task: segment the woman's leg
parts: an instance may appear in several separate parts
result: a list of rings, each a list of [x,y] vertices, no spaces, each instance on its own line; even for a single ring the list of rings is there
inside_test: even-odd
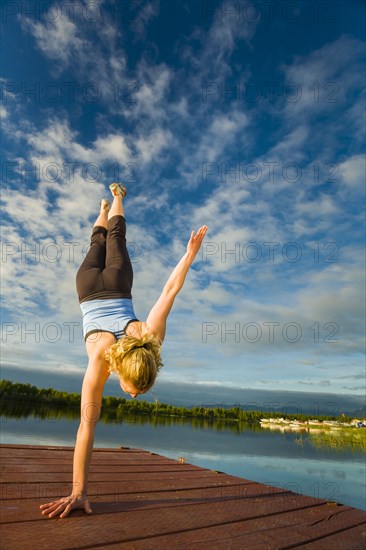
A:
[[[131,292],[133,281],[133,271],[126,243],[126,223],[121,195],[114,197],[111,209],[108,214],[108,230],[106,242],[106,251],[105,268],[103,272],[103,279],[105,288],[109,290],[116,291],[123,294],[127,298],[132,298]]]
[[[106,244],[108,221],[107,210],[108,212],[108,205],[102,201],[100,212],[93,227],[91,238],[90,248],[79,269],[76,276],[76,283],[78,296],[80,302],[88,296],[104,290],[102,272],[105,266],[106,250]]]
[[[108,220],[112,217],[116,215],[119,215],[124,216],[124,209],[121,195],[116,195],[118,196],[114,196],[111,208],[110,209],[108,215]]]
[[[99,216],[98,217],[93,227],[100,226],[106,228],[104,229],[108,229],[108,215],[109,201],[103,200],[101,203]]]

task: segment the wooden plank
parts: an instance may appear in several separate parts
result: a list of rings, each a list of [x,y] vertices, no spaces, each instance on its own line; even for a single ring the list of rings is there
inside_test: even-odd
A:
[[[146,468],[143,472],[123,472],[123,480],[134,480],[138,479],[144,481],[144,480],[165,479],[175,479],[178,474],[181,479],[193,477],[210,478],[216,475],[210,471],[191,470],[182,468],[171,471],[167,471],[161,470],[151,471]],[[29,481],[33,483],[60,482],[66,482],[70,480],[70,473],[66,472],[61,473],[48,472],[8,472],[0,475],[0,482],[13,483],[21,483]],[[98,472],[91,471],[89,478],[90,482],[97,482],[112,481],[116,479],[116,474],[110,471]]]
[[[68,451],[73,453],[74,447],[72,446],[46,445],[6,444],[0,444],[0,457],[2,453],[7,454],[12,450],[14,450],[18,453],[22,453],[24,450],[29,451],[35,451],[37,454],[42,452],[51,450],[60,451]],[[135,454],[140,453],[149,454],[153,454],[146,450],[137,448],[133,448],[126,446],[122,446],[118,447],[106,447],[94,448],[93,451],[94,453],[105,452],[111,452],[115,453],[121,450],[127,451]]]
[[[163,507],[185,503],[212,502],[243,499],[248,497],[265,498],[270,494],[277,493],[286,493],[283,489],[274,488],[270,493],[263,491],[263,485],[256,483],[252,483],[241,486],[235,485],[181,489],[172,488],[168,491],[158,491],[147,493],[137,492],[114,495],[113,500],[110,495],[102,494],[95,498],[90,498],[90,503],[94,512],[99,514],[137,509],[152,507]],[[0,510],[1,523],[10,522],[17,522],[20,518],[24,521],[44,519],[39,510],[39,505],[45,503],[44,499],[40,500],[32,499],[9,499],[1,503]],[[76,511],[72,514],[84,515],[83,511]]]
[[[323,541],[329,538],[324,536],[330,530],[334,530],[334,523],[337,523],[337,529],[342,529],[342,525],[347,525],[347,531],[343,531],[339,534],[347,533],[351,534],[353,530],[358,528],[349,528],[350,520],[357,524],[357,518],[350,516],[354,511],[348,507],[344,507],[331,509],[325,504],[320,507],[296,510],[285,513],[268,516],[264,524],[263,518],[219,525],[165,536],[148,538],[133,542],[133,548],[137,550],[155,550],[161,548],[172,550],[184,548],[188,550],[208,547],[213,550],[237,550],[238,548],[263,550],[262,549],[308,548],[307,544],[303,542],[314,536]],[[131,543],[119,543],[108,546],[111,550],[131,548]],[[316,547],[322,550],[330,548],[334,550],[339,547],[322,543],[324,544]],[[349,549],[346,543],[341,550]],[[360,514],[358,518],[362,520]]]
[[[309,550],[322,550],[326,549],[337,550],[364,550],[366,545],[366,525],[362,525],[357,527],[348,529],[341,532],[335,533],[320,540],[315,541],[302,545],[300,549]]]
[[[64,458],[68,459],[73,456],[73,451],[66,450],[46,449],[41,449],[38,454],[37,449],[27,449],[29,450],[22,449],[18,450],[14,449],[10,449],[5,453],[0,453],[0,459],[2,463],[6,461],[7,457],[21,457],[27,460],[33,460],[38,457],[57,458],[55,459]],[[110,451],[101,449],[93,453],[94,458],[103,458],[106,460],[113,458],[116,460],[121,459],[124,454],[125,454],[137,461],[140,459],[145,460],[152,455],[147,452],[141,452],[133,453],[121,450],[119,451]],[[165,460],[169,460],[166,457]]]
[[[180,472],[189,471],[205,471],[204,469],[193,465],[176,462],[164,464],[155,462],[151,463],[147,462],[142,464],[128,464],[120,462],[113,464],[95,462],[92,466],[94,473],[101,473],[107,470],[116,474],[121,473],[134,472],[134,473],[150,471]],[[7,465],[1,467],[1,472],[5,475],[20,473],[25,474],[40,473],[44,473],[45,469],[42,465],[36,464],[27,464],[20,463]],[[66,463],[53,462],[47,466],[47,473],[65,473],[72,474],[72,464],[70,461]],[[4,481],[10,481],[7,477]]]
[[[40,447],[39,451],[33,446],[27,449],[14,447],[4,450],[0,444],[0,461],[2,465],[19,464],[30,464],[34,463],[36,457],[36,464],[55,463],[59,462],[63,463],[72,464],[74,448],[63,448],[59,451],[53,447],[48,448]],[[164,457],[160,455],[146,451],[138,450],[138,452],[134,452],[127,448],[115,449],[102,449],[93,449],[91,465],[98,463],[107,465],[112,464],[121,464],[123,458],[124,465],[128,463],[142,465],[154,463],[159,464],[163,463],[168,464],[179,464],[178,457],[175,459]]]
[[[160,480],[150,481],[141,481],[137,480],[108,482],[100,483],[91,482],[88,486],[88,494],[90,498],[98,497],[103,494],[110,495],[115,498],[121,494],[139,492],[144,492],[169,491],[175,489],[190,489],[197,488],[214,491],[222,491],[221,486],[225,486],[234,485],[235,487],[249,484],[244,480],[236,480],[234,482],[221,476],[214,476],[211,478],[197,478],[183,479],[177,478],[170,480],[165,480],[163,484]],[[37,499],[41,501],[46,501],[68,495],[72,490],[72,482],[65,483],[13,483],[9,484],[3,483],[0,486],[0,500],[19,499]],[[264,492],[273,493],[273,487],[267,488],[263,486]]]
[[[236,500],[216,502],[209,502],[179,506],[149,508],[148,512],[144,509],[103,514],[84,515],[80,517],[58,520],[46,518],[42,521],[32,521],[26,522],[26,530],[23,522],[15,524],[2,524],[2,548],[11,548],[16,533],[17,544],[21,547],[31,540],[38,539],[39,549],[54,547],[55,541],[62,541],[60,548],[88,548],[97,542],[107,544],[137,540],[143,538],[165,534],[174,534],[195,529],[220,525],[247,519],[259,518],[273,514],[277,514],[300,508],[305,508],[317,505],[314,498],[303,496],[299,499],[288,493],[265,498],[249,498],[245,500]]]
[[[138,461],[131,458],[124,458],[122,461],[120,456],[118,460],[113,459],[109,460],[102,459],[98,460],[92,457],[91,466],[108,466],[135,465],[142,468],[151,464],[174,465],[180,464],[179,461],[167,458],[165,460],[162,456],[159,460],[154,455],[150,460],[148,456],[145,460],[139,459]],[[70,457],[40,458],[35,457],[25,460],[24,458],[12,457],[0,458],[0,463],[2,463],[4,468],[11,465],[18,466],[31,467],[46,464],[68,464],[72,469],[72,464],[73,456],[68,456]],[[199,466],[194,466],[195,468],[199,468]],[[6,460],[6,467],[5,465],[5,459]]]

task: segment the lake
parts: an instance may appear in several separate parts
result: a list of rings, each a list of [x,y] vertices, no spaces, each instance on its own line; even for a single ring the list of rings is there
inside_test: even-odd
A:
[[[294,492],[337,502],[357,508],[366,510],[365,453],[356,448],[342,448],[336,449],[323,445],[316,445],[313,438],[307,433],[277,432],[267,430],[257,426],[234,423],[211,422],[199,419],[136,417],[127,417],[121,421],[99,422],[96,429],[94,447],[115,447],[124,446],[141,448],[170,458],[185,457],[187,463],[223,472],[273,486],[285,488]],[[18,411],[16,417],[7,413],[1,415],[1,443],[41,445],[64,445],[73,446],[79,422],[76,411],[66,414],[32,414],[21,416]]]

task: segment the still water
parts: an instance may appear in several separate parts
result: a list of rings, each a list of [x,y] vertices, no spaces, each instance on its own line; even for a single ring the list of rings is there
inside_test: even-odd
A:
[[[269,431],[256,426],[222,423],[212,425],[209,421],[174,418],[153,418],[140,416],[126,418],[122,421],[98,422],[95,435],[95,447],[115,447],[124,446],[140,448],[175,459],[179,456],[185,457],[188,463],[224,472],[254,481],[285,488],[295,492],[344,504],[366,510],[365,453],[360,449],[345,448],[335,449],[314,444],[314,440],[306,433],[282,433]],[[5,413],[1,418],[1,443],[44,445],[74,445],[79,421],[76,415],[40,417],[35,414],[16,418]]]

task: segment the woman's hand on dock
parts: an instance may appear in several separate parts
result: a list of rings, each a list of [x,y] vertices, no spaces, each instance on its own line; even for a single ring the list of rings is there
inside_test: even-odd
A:
[[[42,511],[42,515],[47,515],[50,517],[54,517],[60,514],[60,518],[66,517],[72,509],[84,508],[85,512],[91,514],[92,512],[88,499],[86,495],[71,495],[67,497],[45,504],[39,506]]]

